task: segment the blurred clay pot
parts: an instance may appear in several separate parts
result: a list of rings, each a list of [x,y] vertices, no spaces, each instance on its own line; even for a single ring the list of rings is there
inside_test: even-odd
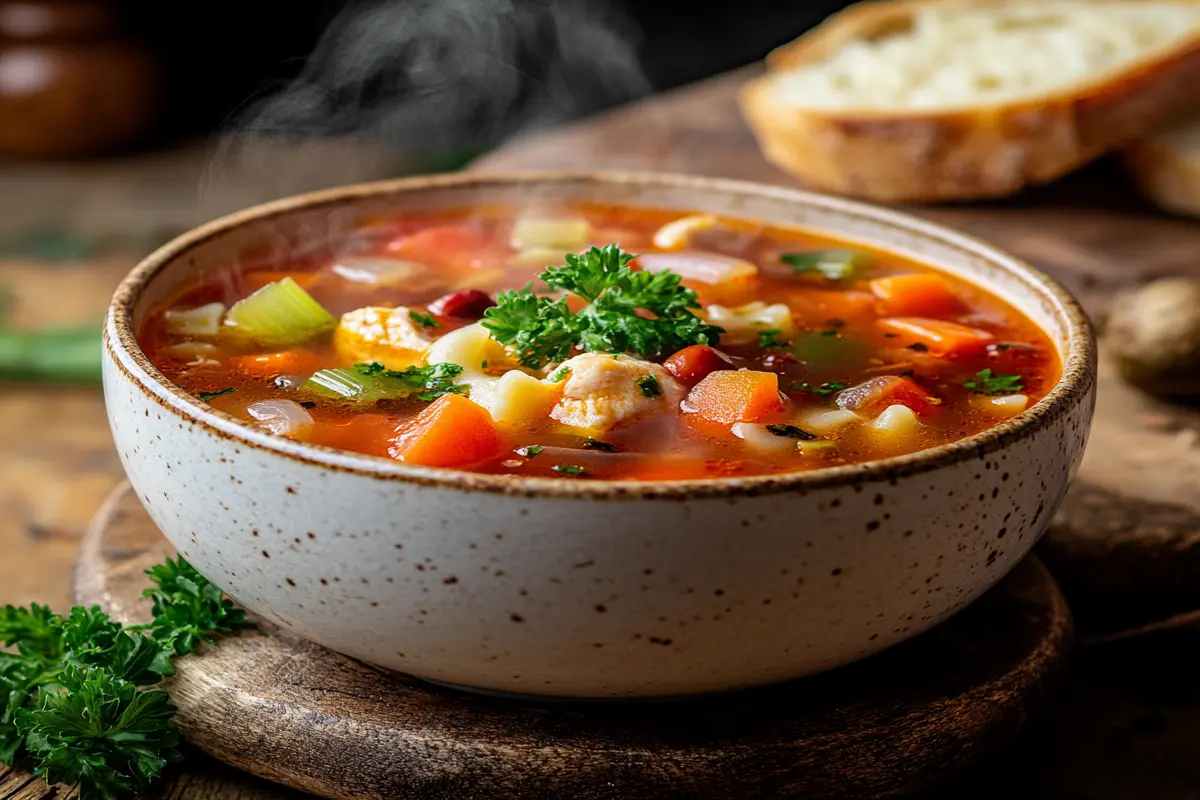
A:
[[[111,3],[94,0],[0,0],[0,152],[37,157],[90,156],[129,146],[143,136],[153,122],[159,101],[159,68],[153,55],[139,43],[123,38]]]

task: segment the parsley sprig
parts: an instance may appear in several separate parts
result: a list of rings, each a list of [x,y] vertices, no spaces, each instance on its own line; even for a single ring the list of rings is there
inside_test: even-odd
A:
[[[996,374],[990,369],[985,369],[978,372],[974,380],[968,380],[963,383],[964,387],[977,394],[990,395],[1005,394],[1015,392],[1020,392],[1023,388],[1023,381],[1021,375],[1011,374]]]
[[[410,391],[421,401],[430,402],[445,394],[454,393],[460,394],[466,392],[467,386],[454,383],[454,379],[464,371],[462,366],[450,363],[440,363],[423,366],[412,366],[402,370],[390,370],[379,362],[354,364],[355,371],[364,376],[381,379],[381,385],[385,387],[394,380]]]
[[[588,304],[578,312],[571,311],[564,296],[556,299],[534,293],[532,283],[520,290],[500,292],[495,306],[486,310],[483,324],[497,341],[513,347],[523,366],[534,368],[570,357],[572,351],[628,353],[648,357],[667,354],[693,344],[716,344],[723,330],[702,320],[691,311],[700,307],[696,292],[683,286],[681,277],[669,271],[634,271],[627,265],[635,257],[614,244],[600,248],[594,247],[582,254],[566,254],[564,266],[549,268],[537,277],[551,289],[576,295]]]
[[[34,762],[34,772],[52,783],[78,783],[81,800],[118,800],[144,791],[168,764],[181,760],[179,732],[172,722],[175,710],[165,690],[148,688],[173,673],[172,658],[192,651],[198,641],[213,641],[213,634],[234,632],[249,625],[243,613],[181,557],[146,571],[153,585],[145,592],[153,601],[153,622],[145,626],[123,627],[97,606],[73,608],[65,618],[40,605],[0,608],[0,642],[11,650],[0,652],[0,762],[10,764],[23,752]]]

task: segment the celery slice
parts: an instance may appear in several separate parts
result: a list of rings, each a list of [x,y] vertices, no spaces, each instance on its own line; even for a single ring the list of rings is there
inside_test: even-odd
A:
[[[301,391],[308,391],[331,399],[348,400],[365,403],[375,402],[384,398],[398,396],[394,390],[389,392],[380,379],[372,375],[366,375],[356,370],[335,368],[320,370],[301,386]]]
[[[330,331],[336,326],[336,319],[289,276],[279,281],[268,284],[237,303],[230,309],[226,317],[227,330],[232,334],[266,346],[285,347],[303,343]]]

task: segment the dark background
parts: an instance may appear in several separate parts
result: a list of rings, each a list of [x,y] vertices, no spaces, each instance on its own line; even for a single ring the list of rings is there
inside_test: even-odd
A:
[[[136,0],[127,4],[125,18],[132,30],[159,51],[172,82],[165,124],[173,134],[207,132],[236,125],[248,106],[287,87],[301,70],[322,34],[340,11],[372,7],[372,3],[260,0],[176,0],[167,4]],[[616,0],[588,3],[594,9],[617,16],[637,40],[636,55],[649,91],[660,91],[760,59],[770,49],[793,38],[848,2],[829,0]],[[538,15],[578,2],[573,0],[478,0],[481,14],[502,14],[514,8]],[[561,115],[570,118],[629,100],[633,89],[588,92],[586,85],[579,90],[578,102]],[[562,32],[560,44],[576,58],[605,55],[589,52],[588,25],[579,25],[575,34]],[[387,79],[356,90],[348,102],[366,105],[388,103]],[[326,110],[304,119],[274,120],[274,126],[309,133],[337,115]],[[536,39],[525,50],[524,79],[532,85],[545,80]],[[417,0],[384,0],[400,16]],[[357,123],[342,118],[330,128],[353,129]],[[498,139],[510,131],[487,131],[479,139]],[[357,127],[378,128],[368,121]],[[569,40],[578,35],[577,47]]]

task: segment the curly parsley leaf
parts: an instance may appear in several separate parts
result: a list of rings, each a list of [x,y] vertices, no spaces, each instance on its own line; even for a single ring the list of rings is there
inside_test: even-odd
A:
[[[523,366],[534,368],[568,358],[573,351],[627,353],[648,357],[663,355],[693,344],[716,344],[723,330],[700,319],[692,310],[700,307],[696,293],[682,285],[682,277],[672,272],[633,271],[627,264],[635,257],[613,244],[581,254],[566,254],[564,266],[549,268],[538,276],[552,290],[570,292],[588,303],[578,312],[571,312],[564,297],[554,299],[533,293],[532,286],[500,293],[496,305],[486,311],[482,323],[496,340],[515,349]]]
[[[18,730],[24,735],[29,755],[37,762],[34,771],[51,783],[79,783],[82,800],[109,800],[142,793],[166,766],[181,759],[179,731],[171,721],[176,710],[163,690],[144,690],[101,667],[86,669],[68,665],[57,678],[57,690],[41,692],[36,707],[20,709],[16,721]]]
[[[171,649],[175,655],[184,655],[193,651],[199,641],[212,643],[216,633],[231,633],[250,626],[244,611],[233,606],[232,602],[224,597],[220,589],[205,578],[183,558],[170,559],[145,571],[154,585],[143,592],[143,596],[152,598],[154,620],[148,627],[154,639]]]
[[[1023,380],[1020,375],[1012,374],[994,374],[991,369],[985,369],[978,372],[974,380],[964,381],[964,387],[977,394],[990,395],[1006,394],[1023,391]]]

